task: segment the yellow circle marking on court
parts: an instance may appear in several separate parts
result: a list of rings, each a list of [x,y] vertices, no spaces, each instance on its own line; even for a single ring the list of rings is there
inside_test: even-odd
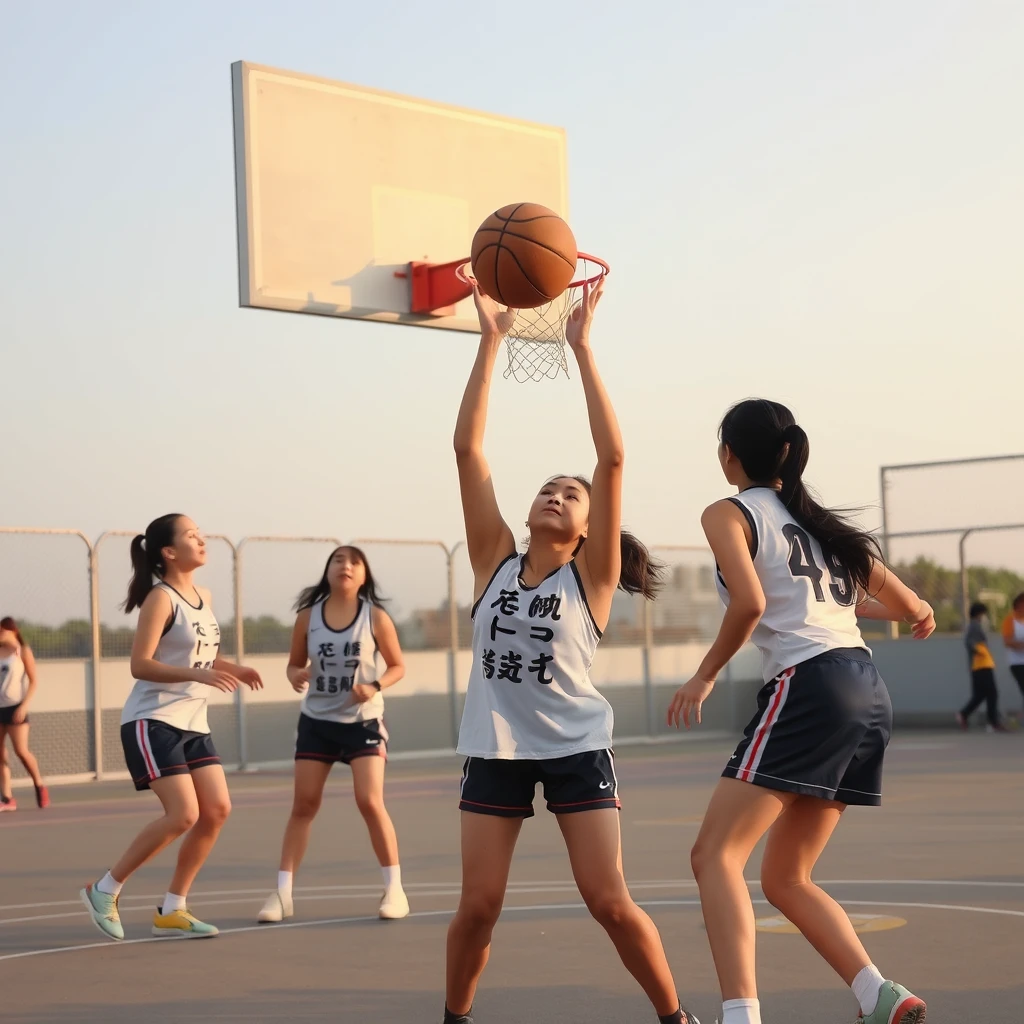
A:
[[[887,915],[859,914],[848,914],[849,918],[857,933],[866,933],[899,929],[907,924],[906,919]],[[778,916],[756,919],[756,931],[775,934],[799,934],[798,928],[785,918]]]

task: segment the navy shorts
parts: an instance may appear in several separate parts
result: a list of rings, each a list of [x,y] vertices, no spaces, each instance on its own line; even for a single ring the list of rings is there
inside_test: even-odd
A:
[[[559,814],[601,809],[619,809],[618,786],[614,768],[614,754],[609,748],[556,758],[539,760],[467,758],[464,767],[461,788],[460,810],[501,817],[526,818],[534,816],[533,803],[536,785],[541,782],[548,811]]]
[[[139,720],[121,724],[121,739],[126,762],[137,790],[149,789],[151,781],[168,776],[186,774],[196,769],[222,763],[209,734],[181,730],[159,720]]]
[[[722,775],[761,786],[856,805],[880,805],[883,756],[891,735],[892,709],[887,690],[867,650],[850,648],[830,651],[793,667],[762,687],[758,694],[758,709]]]
[[[389,736],[382,720],[368,720],[349,723],[340,723],[316,719],[303,713],[299,717],[295,756],[295,760],[315,760],[323,762],[349,764],[355,759],[367,756],[387,757],[387,744]]]
[[[0,707],[0,726],[14,726],[13,717],[16,711],[20,708],[21,704],[19,704],[2,707]],[[26,715],[24,722],[19,724],[28,724],[30,716]]]

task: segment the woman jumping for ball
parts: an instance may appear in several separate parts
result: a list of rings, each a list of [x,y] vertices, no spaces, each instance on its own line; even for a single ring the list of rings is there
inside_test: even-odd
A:
[[[231,808],[224,771],[212,741],[207,720],[207,699],[210,689],[233,693],[240,682],[255,690],[263,687],[257,671],[233,663],[219,656],[220,630],[212,609],[209,591],[193,584],[193,573],[207,562],[206,543],[196,524],[185,515],[169,514],[154,521],[130,544],[133,573],[124,607],[126,612],[141,608],[131,654],[131,670],[137,680],[122,712],[121,739],[127,765],[137,790],[151,789],[162,803],[164,814],[143,829],[120,859],[101,879],[81,890],[81,897],[99,931],[113,940],[125,938],[117,907],[119,894],[128,877],[178,837],[185,834],[169,889],[154,917],[152,934],[159,937],[196,938],[216,936],[218,929],[195,918],[185,906],[189,889],[212,849]]]
[[[16,621],[9,616],[0,619],[0,812],[12,812],[18,807],[11,788],[11,775],[6,753],[6,740],[9,736],[14,751],[32,780],[38,807],[43,809],[49,806],[49,795],[42,779],[36,759],[29,749],[28,742],[30,727],[28,713],[29,705],[37,686],[36,662],[31,649],[24,641]]]
[[[720,671],[750,638],[760,648],[765,684],[758,696],[758,707],[713,796],[690,857],[724,1002],[722,1024],[761,1024],[755,974],[755,918],[743,870],[756,843],[768,832],[761,867],[761,887],[767,900],[798,928],[853,991],[860,1004],[862,1024],[918,1024],[925,1020],[925,1003],[901,986],[885,979],[873,965],[843,908],[813,882],[810,875],[847,806],[880,804],[882,764],[892,725],[891,701],[858,629],[857,617],[909,622],[916,638],[927,638],[935,628],[932,609],[887,569],[872,538],[814,500],[801,480],[810,453],[807,437],[784,405],[753,399],[732,407],[721,423],[719,457],[726,478],[740,493],[709,506],[701,521],[718,566],[718,585],[727,609],[718,636],[695,676],[677,692],[668,711],[669,724],[695,723]]]
[[[617,587],[651,598],[660,581],[645,547],[620,528],[623,446],[615,413],[599,376],[589,341],[591,320],[604,288],[588,289],[567,323],[566,335],[579,366],[598,460],[592,482],[560,474],[544,483],[529,512],[529,549],[519,557],[514,535],[500,514],[483,445],[489,391],[496,357],[513,315],[477,291],[475,296],[483,335],[458,416],[454,437],[469,553],[475,577],[473,661],[457,750],[466,756],[461,790],[462,896],[448,933],[445,1024],[468,1024],[477,984],[489,957],[492,932],[501,910],[513,853],[524,819],[531,817],[535,786],[541,782],[549,811],[555,814],[567,848],[574,877],[588,909],[607,932],[623,962],[647,994],[662,1022],[696,1024],[696,1018],[682,1010],[658,931],[648,916],[632,901],[622,873],[618,791],[612,752],[612,707],[590,682],[589,669]]]
[[[366,556],[358,547],[340,546],[330,555],[319,583],[304,590],[298,599],[287,676],[295,692],[305,693],[299,718],[295,760],[294,803],[284,836],[276,890],[269,895],[257,919],[265,924],[293,916],[292,880],[305,854],[314,818],[319,810],[326,781],[335,762],[351,766],[356,804],[365,821],[383,875],[384,891],[378,914],[383,919],[406,918],[410,907],[402,886],[395,829],[384,804],[384,782],[388,735],[383,722],[383,691],[403,679],[405,668],[394,622],[384,610]],[[378,654],[385,665],[383,676],[378,673]]]

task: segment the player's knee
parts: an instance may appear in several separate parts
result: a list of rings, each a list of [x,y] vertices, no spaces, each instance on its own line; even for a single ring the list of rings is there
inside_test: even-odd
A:
[[[378,794],[365,794],[357,793],[355,798],[358,809],[364,818],[370,819],[382,817],[384,811],[384,806],[383,797]]]
[[[605,929],[614,929],[620,927],[632,911],[633,903],[624,887],[611,891],[600,893],[584,894],[584,900],[593,918]]]
[[[699,883],[702,875],[706,870],[710,861],[711,852],[706,842],[699,838],[691,849],[690,856],[690,863],[692,872],[696,881]]]
[[[789,903],[794,892],[804,882],[790,871],[777,869],[774,865],[763,863],[760,879],[761,888],[766,900],[776,909],[783,910]]]
[[[199,809],[197,804],[186,804],[174,809],[167,814],[168,826],[169,830],[178,835],[182,834],[193,828],[199,819]]]
[[[503,901],[503,894],[485,891],[464,893],[460,902],[459,915],[467,926],[473,929],[486,930],[494,927],[500,915]]]
[[[292,817],[303,820],[310,820],[316,816],[321,806],[321,795],[296,795],[293,804]]]
[[[199,821],[208,826],[220,827],[225,823],[231,812],[232,806],[229,797],[225,797],[203,805],[199,813]]]

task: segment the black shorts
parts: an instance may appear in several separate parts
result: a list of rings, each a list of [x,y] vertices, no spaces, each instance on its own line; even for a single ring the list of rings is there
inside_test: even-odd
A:
[[[382,720],[370,720],[347,723],[324,721],[300,713],[297,736],[295,759],[348,764],[358,758],[369,756],[387,757],[388,732]]]
[[[891,734],[892,710],[888,692],[867,651],[860,649],[839,649],[822,654],[785,672],[758,691],[758,709],[722,775],[761,786],[856,805],[880,805],[883,756]]]
[[[459,810],[502,817],[527,818],[534,815],[533,804],[536,784],[542,783],[547,809],[553,813],[560,814],[602,809],[619,809],[618,786],[614,768],[614,753],[607,748],[552,759],[534,760],[487,759],[478,757],[468,757],[464,765]]]
[[[4,707],[0,707],[0,726],[11,726],[16,724],[13,722],[13,717],[16,711],[20,708],[21,704],[18,704]],[[18,724],[28,724],[30,716],[26,715],[24,722]]]
[[[221,763],[210,734],[181,730],[159,720],[138,720],[121,725],[121,739],[126,762],[137,790],[149,789],[151,781],[168,776],[186,774],[196,769]]]

